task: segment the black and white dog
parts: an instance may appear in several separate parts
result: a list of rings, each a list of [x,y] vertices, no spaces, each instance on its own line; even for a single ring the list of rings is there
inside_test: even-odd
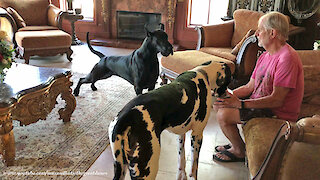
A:
[[[210,113],[212,105],[212,91],[220,96],[224,94],[227,87],[231,80],[231,72],[229,67],[224,63],[209,61],[189,71],[185,72],[180,75],[171,83],[149,92],[138,96],[132,100],[120,111],[115,119],[109,124],[109,135],[114,161],[114,180],[123,179],[127,168],[129,168],[132,179],[155,179],[158,169],[160,150],[160,135],[162,131],[166,129],[174,133],[179,135],[179,168],[177,176],[178,179],[186,179],[185,164],[184,141],[186,132],[192,130],[191,139],[192,151],[192,169],[190,177],[197,179],[198,158],[202,141],[203,131],[207,123]]]
[[[168,40],[168,36],[164,31],[164,26],[165,25],[161,24],[161,29],[151,32],[146,28],[147,36],[144,41],[141,47],[130,54],[126,56],[106,56],[99,52],[93,49],[90,43],[89,38],[89,33],[87,33],[87,43],[89,48],[94,54],[98,55],[101,59],[93,68],[89,74],[85,78],[80,78],[78,83],[74,91],[74,95],[77,96],[79,95],[80,88],[82,84],[87,83],[91,83],[91,88],[93,91],[97,90],[96,86],[94,85],[96,81],[108,78],[113,75],[119,76],[131,83],[134,87],[136,94],[141,94],[143,89],[153,90],[159,75],[159,64],[157,55],[159,52],[164,56],[168,56],[173,53],[173,47]]]

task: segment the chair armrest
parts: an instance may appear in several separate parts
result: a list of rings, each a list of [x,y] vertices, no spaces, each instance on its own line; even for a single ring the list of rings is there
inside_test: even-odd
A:
[[[231,20],[221,24],[204,26],[197,28],[198,32],[198,42],[197,49],[199,49],[202,47],[230,47],[231,45],[231,40],[233,35],[234,25],[234,20]]]
[[[320,121],[319,116],[315,116],[311,118],[304,118],[298,121],[297,124],[297,125],[301,132],[296,140],[296,141],[301,142],[318,145],[320,145]]]
[[[54,26],[59,28],[60,30],[62,27],[62,19],[65,13],[66,14],[68,13],[66,12],[65,12],[60,9],[52,4],[51,3],[48,7],[48,25]]]
[[[289,150],[294,142],[300,142],[317,145],[320,145],[320,121],[319,116],[315,116],[311,118],[305,118],[300,120],[296,123],[287,121],[279,130],[274,140],[266,157],[259,170],[253,179],[278,179],[280,175],[283,164],[282,164],[285,160]]]
[[[4,8],[0,7],[0,18],[5,18],[10,23],[11,27],[6,27],[2,25],[1,28],[1,30],[6,31],[8,35],[11,39],[11,40],[14,44],[14,45],[16,49],[15,33],[17,32],[17,25],[14,19]],[[2,20],[0,21],[1,23],[2,21]]]

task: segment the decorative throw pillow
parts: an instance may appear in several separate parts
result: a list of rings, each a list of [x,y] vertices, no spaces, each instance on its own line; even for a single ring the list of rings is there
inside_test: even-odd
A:
[[[235,55],[236,57],[242,45],[246,38],[247,38],[255,33],[255,30],[250,29],[246,34],[236,46],[232,49],[231,54]]]
[[[26,24],[24,20],[19,14],[18,12],[11,7],[9,7],[6,9],[9,14],[13,17],[16,23],[18,28],[26,27]]]

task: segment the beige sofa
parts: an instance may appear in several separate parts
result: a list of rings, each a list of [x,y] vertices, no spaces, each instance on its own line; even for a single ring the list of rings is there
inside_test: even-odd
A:
[[[71,54],[72,56],[71,43],[72,39],[70,35],[62,30],[61,27],[62,18],[68,15],[68,13],[63,11],[51,4],[49,0],[0,0],[0,14],[1,30],[5,30],[11,37],[16,49],[17,54],[25,59],[25,63],[29,63],[30,56],[36,55],[45,56],[49,56],[66,53],[68,61],[72,61]]]

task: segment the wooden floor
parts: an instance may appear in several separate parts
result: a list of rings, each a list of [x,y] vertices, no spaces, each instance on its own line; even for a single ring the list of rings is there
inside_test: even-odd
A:
[[[227,139],[223,135],[215,119],[215,114],[212,112],[207,127],[205,128],[203,142],[199,159],[198,180],[244,180],[248,179],[248,170],[244,163],[236,162],[238,163],[220,163],[212,160],[215,146],[228,143]],[[74,52],[73,56],[73,60],[71,63],[67,60],[65,55],[43,58],[45,57],[33,57],[29,60],[31,65],[66,68],[70,68],[74,72],[89,73],[94,64],[99,61],[98,57],[90,52],[86,45],[82,45],[78,46],[71,46]],[[157,176],[157,180],[172,180],[176,179],[177,163],[177,136],[166,131],[164,131],[161,136],[161,145],[160,166],[159,171]],[[110,147],[108,147],[99,157],[91,167],[84,175],[80,180],[109,180],[113,178],[113,162]],[[123,49],[98,46],[94,46],[94,48],[106,55],[125,55],[131,53],[133,49]],[[190,132],[188,132],[186,140],[186,153],[187,165],[186,172],[190,173]],[[130,179],[129,175],[127,174],[126,179]],[[23,62],[22,60],[18,60],[18,62]]]

